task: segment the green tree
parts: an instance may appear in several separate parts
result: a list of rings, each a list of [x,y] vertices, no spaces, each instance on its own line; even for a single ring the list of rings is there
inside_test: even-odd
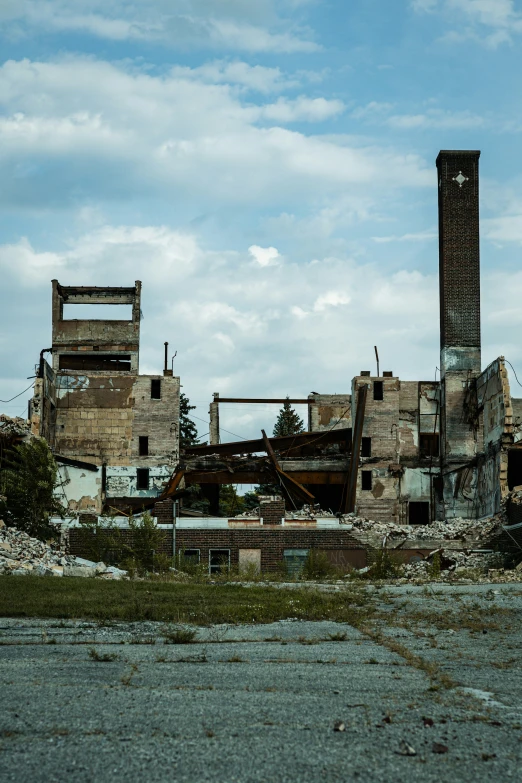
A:
[[[19,445],[9,448],[3,459],[0,474],[0,492],[6,499],[0,512],[5,513],[7,523],[33,536],[44,538],[55,532],[49,522],[49,517],[63,514],[64,509],[54,494],[58,481],[58,469],[51,451],[45,440],[34,438]]]
[[[289,397],[287,395],[287,401],[284,402],[283,407],[280,411],[273,431],[273,436],[276,437],[299,434],[304,431],[304,425],[302,420],[291,406],[289,401]]]
[[[180,448],[183,448],[198,444],[198,432],[196,426],[190,417],[190,410],[196,409],[196,406],[192,406],[188,397],[181,391],[180,398]]]
[[[236,489],[233,485],[220,485],[219,500],[220,516],[231,518],[240,514],[241,514],[245,507],[243,496],[238,496]]]

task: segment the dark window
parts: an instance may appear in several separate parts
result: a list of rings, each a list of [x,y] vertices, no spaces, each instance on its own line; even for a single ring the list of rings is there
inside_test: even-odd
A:
[[[192,566],[199,565],[200,561],[200,549],[186,549],[179,552],[179,557],[180,567],[192,565]]]
[[[149,468],[137,468],[137,490],[149,490]]]
[[[367,471],[363,470],[361,473],[361,486],[362,490],[372,490],[372,471]]]
[[[515,487],[522,485],[522,450],[514,449],[508,450],[508,487],[510,491]]]
[[[139,456],[148,456],[149,452],[149,441],[148,436],[139,436]]]
[[[87,353],[79,352],[75,354],[62,354],[59,358],[59,369],[64,370],[83,370],[87,372],[94,371],[123,372],[121,371],[129,372],[131,369],[131,358],[129,354],[117,354]]]
[[[383,382],[381,381],[374,381],[373,386],[373,399],[376,400],[383,400]]]
[[[151,379],[151,399],[161,399],[161,379]]]
[[[362,457],[371,457],[371,438],[369,437],[362,437],[361,454]]]
[[[421,457],[435,457],[439,455],[439,437],[438,433],[420,433],[419,452]]]
[[[230,550],[226,549],[211,549],[209,552],[209,574],[228,572],[230,565]]]
[[[430,506],[429,502],[409,502],[409,525],[427,525],[430,521]]]

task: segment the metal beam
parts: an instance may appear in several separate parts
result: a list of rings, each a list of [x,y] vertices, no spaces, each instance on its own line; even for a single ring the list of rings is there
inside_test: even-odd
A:
[[[360,456],[366,402],[368,390],[368,386],[366,384],[358,388],[358,395],[356,413],[353,435],[352,457],[348,472],[348,483],[344,509],[345,513],[350,513],[355,510],[356,498],[357,480]]]
[[[267,453],[277,473],[283,480],[283,485],[287,492],[293,493],[302,499],[312,502],[315,500],[314,496],[298,482],[282,470],[279,465],[274,451],[265,431],[262,428],[261,432]],[[285,482],[290,483],[290,487],[286,486]]]
[[[186,472],[185,479],[187,484],[203,483],[216,484],[264,484],[273,482],[273,475],[264,471],[234,471],[233,475],[229,471],[221,470],[213,471],[195,470]],[[290,475],[296,482],[306,485],[343,485],[346,481],[346,469],[336,471],[315,471],[311,470],[293,471]]]
[[[300,433],[300,434],[269,439],[274,450],[280,452],[308,446],[315,446],[319,449],[324,446],[334,443],[344,443],[351,444],[352,428],[339,428],[325,431]],[[266,451],[264,441],[260,439],[239,441],[221,444],[214,444],[202,446],[191,446],[184,449],[185,456],[205,456],[213,454],[225,455],[244,454],[252,454]]]
[[[317,404],[314,398],[267,398],[225,398],[219,397],[218,401],[219,403],[260,404],[280,404],[289,403],[294,405],[298,404],[303,405]]]
[[[178,487],[185,474],[185,470],[183,468],[179,468],[170,478],[168,482],[163,491],[158,499],[162,500],[170,497],[175,494]]]

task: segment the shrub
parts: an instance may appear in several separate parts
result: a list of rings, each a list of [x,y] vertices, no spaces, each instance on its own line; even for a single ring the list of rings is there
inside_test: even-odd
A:
[[[55,533],[48,519],[54,515],[63,516],[64,509],[53,493],[58,483],[58,469],[50,449],[45,440],[34,438],[17,446],[9,447],[4,454],[0,467],[0,495],[4,495],[6,500],[1,502],[4,508],[0,509],[8,524],[15,526],[32,536],[44,539]]]
[[[303,579],[322,579],[335,578],[338,574],[338,570],[329,560],[326,552],[311,548],[305,561],[302,572]]]
[[[375,579],[398,578],[402,572],[402,562],[398,553],[391,553],[389,549],[384,548],[382,549],[367,549],[367,561],[369,568],[368,577]]]

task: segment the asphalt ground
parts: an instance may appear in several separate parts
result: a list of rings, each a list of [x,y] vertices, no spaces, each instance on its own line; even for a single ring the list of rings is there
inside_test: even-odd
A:
[[[165,781],[238,783],[307,783],[311,781],[448,782],[521,780],[522,776],[522,585],[480,585],[389,588],[371,591],[378,609],[359,630],[338,623],[286,621],[265,625],[200,627],[192,644],[165,644],[165,627],[157,623],[122,623],[103,625],[91,622],[24,619],[0,619],[0,781]]]

